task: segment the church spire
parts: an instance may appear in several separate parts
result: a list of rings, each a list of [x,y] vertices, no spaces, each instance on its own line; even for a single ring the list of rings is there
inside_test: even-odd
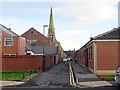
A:
[[[52,16],[52,8],[51,6],[50,16]]]
[[[55,41],[56,37],[55,39],[55,30],[54,26],[53,17],[52,7],[51,6],[50,15],[49,23],[48,36],[47,36],[51,41]]]

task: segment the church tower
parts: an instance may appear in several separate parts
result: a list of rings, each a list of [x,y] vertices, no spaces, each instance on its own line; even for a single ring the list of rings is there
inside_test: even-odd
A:
[[[50,15],[49,24],[48,33],[47,37],[52,41],[56,41],[55,32],[54,24],[53,19],[52,8],[51,6]]]
[[[55,46],[59,47],[59,51],[61,52],[59,52],[61,55],[61,57],[65,57],[65,53],[62,51],[64,51],[60,43],[60,42],[57,41],[55,34],[55,30],[54,26],[53,17],[52,7],[51,6],[50,14],[49,25],[47,38],[51,40],[49,41],[51,41],[55,43]]]

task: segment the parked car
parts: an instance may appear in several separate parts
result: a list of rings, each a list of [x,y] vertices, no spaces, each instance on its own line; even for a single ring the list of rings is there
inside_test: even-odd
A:
[[[67,61],[70,61],[71,59],[72,58],[67,58]]]
[[[116,83],[120,85],[120,66],[119,66],[116,71],[115,73],[115,77],[114,78]]]
[[[65,58],[62,60],[65,62],[68,60]]]

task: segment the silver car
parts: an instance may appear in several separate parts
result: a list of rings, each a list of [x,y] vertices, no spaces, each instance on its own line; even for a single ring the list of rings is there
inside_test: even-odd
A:
[[[114,77],[116,83],[120,85],[120,65],[116,71],[115,75],[115,79]]]

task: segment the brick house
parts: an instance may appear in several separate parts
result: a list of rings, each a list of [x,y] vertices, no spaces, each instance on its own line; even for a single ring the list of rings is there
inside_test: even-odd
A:
[[[43,46],[44,45],[48,46],[52,46],[55,44],[48,39],[48,38],[43,35],[38,31],[32,27],[33,28],[31,28],[27,31],[21,35],[22,37],[26,38],[26,42],[29,43],[31,43],[34,47],[34,45],[37,46]]]
[[[56,44],[45,36],[43,35],[38,31],[32,27],[33,28],[31,28],[27,31],[21,35],[22,37],[26,38],[26,44],[27,42],[26,46],[26,50],[27,54],[36,55],[43,55],[41,54],[48,55],[52,55],[56,58],[55,59],[56,64],[60,62],[61,56],[59,53],[60,51],[57,45],[56,47],[55,45]]]
[[[50,41],[48,38],[43,35],[38,31],[32,27],[33,28],[31,28],[27,31],[21,35],[22,37],[26,38],[26,51],[28,52],[29,51],[33,51],[32,55],[33,54],[41,54],[43,53],[43,49],[45,49],[45,47],[49,47],[49,49],[51,45],[53,47],[54,46],[54,42]],[[38,48],[39,50],[39,51],[37,50]],[[38,53],[36,52],[38,51]]]
[[[26,43],[26,39],[18,35],[12,31],[8,28],[0,24],[0,72],[11,72],[32,71],[39,71],[41,72],[52,67],[53,67],[56,62],[56,58],[54,58],[54,55],[45,55],[46,56],[40,55],[26,55],[26,48],[27,44]],[[30,37],[31,41],[29,41],[33,46],[33,48],[36,44],[34,40],[34,36],[32,40]],[[41,49],[40,47],[39,50],[36,48],[38,50],[34,50],[35,53]],[[35,49],[34,47],[33,49]],[[48,51],[47,53],[49,53]],[[54,54],[54,52],[52,53]],[[39,43],[38,44],[39,46]]]
[[[119,35],[120,37],[120,30],[119,32],[120,27],[116,28],[114,28],[111,30],[102,34],[96,36],[90,39],[90,41],[89,41],[82,47],[77,51],[75,53],[75,58],[76,58],[78,63],[84,66],[89,68],[93,73],[98,74],[104,74],[115,73],[116,68],[119,66],[120,66],[120,39]]]
[[[66,53],[66,58],[74,59],[72,58],[74,58],[75,48],[74,50],[64,51],[65,55]]]
[[[1,51],[0,55],[25,55],[25,44],[26,46],[25,38],[21,37],[12,31],[11,30],[11,29],[4,26],[0,24],[0,47],[1,45],[0,53]]]

